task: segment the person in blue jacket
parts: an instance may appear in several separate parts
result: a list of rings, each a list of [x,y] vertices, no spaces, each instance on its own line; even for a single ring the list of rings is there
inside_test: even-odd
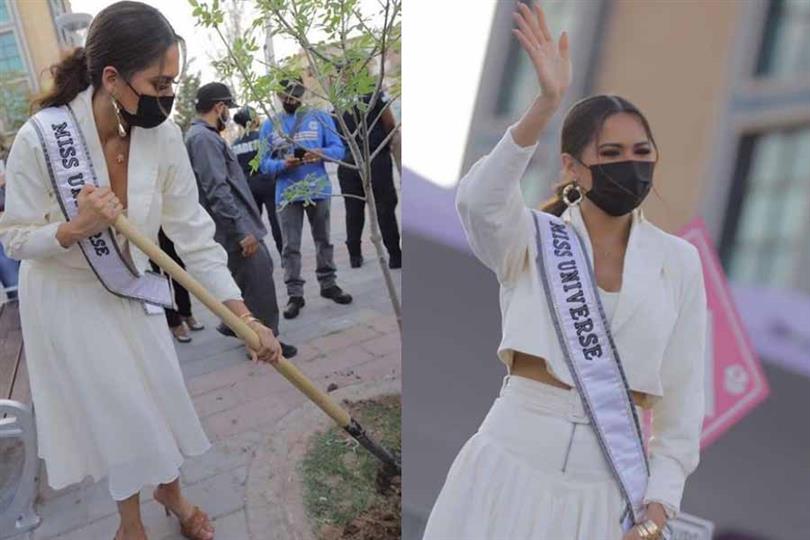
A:
[[[304,214],[306,213],[316,248],[316,274],[320,287],[320,295],[341,304],[350,304],[353,298],[337,285],[333,249],[330,239],[330,211],[332,187],[324,166],[324,159],[339,160],[344,156],[345,149],[331,116],[324,111],[301,107],[304,88],[302,79],[282,82],[285,90],[278,95],[284,109],[275,119],[265,119],[260,131],[260,140],[267,142],[261,162],[261,171],[276,178],[276,204],[280,205],[284,198],[284,192],[292,185],[304,179],[309,180],[312,204],[306,204],[304,195],[293,198],[278,214],[283,236],[283,264],[289,301],[283,315],[289,319],[296,317],[304,305],[303,289],[305,281],[301,276],[301,257],[300,248]]]

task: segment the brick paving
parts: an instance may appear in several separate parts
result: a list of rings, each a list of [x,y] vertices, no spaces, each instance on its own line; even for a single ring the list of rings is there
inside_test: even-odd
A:
[[[221,337],[215,330],[215,317],[197,305],[194,313],[207,329],[194,333],[191,344],[175,344],[192,399],[214,448],[204,455],[186,460],[180,477],[190,500],[204,508],[215,521],[218,540],[267,540],[275,536],[254,526],[249,534],[246,486],[251,485],[254,501],[263,497],[272,503],[281,504],[270,484],[263,495],[262,483],[248,477],[257,454],[267,463],[273,436],[282,421],[292,413],[309,407],[308,400],[271,367],[248,362],[243,347],[236,339]],[[363,250],[367,261],[361,269],[350,269],[345,244],[344,206],[341,198],[332,198],[332,233],[339,284],[354,296],[354,303],[343,307],[320,297],[314,272],[315,256],[311,235],[304,233],[302,250],[306,305],[297,319],[281,321],[281,340],[299,346],[299,355],[291,360],[323,390],[331,383],[339,385],[338,395],[379,382],[389,391],[401,382],[401,353],[399,333],[382,276],[369,240],[367,223]],[[43,524],[30,533],[16,536],[14,540],[110,540],[114,535],[118,522],[115,503],[108,495],[106,481],[95,483],[86,482],[60,491],[50,490],[42,479],[38,509]],[[181,540],[176,519],[166,518],[147,487],[141,493],[143,518],[150,540]],[[269,235],[266,240],[276,263],[274,275],[281,310],[286,299],[279,257]],[[401,291],[400,270],[394,271],[397,289]]]

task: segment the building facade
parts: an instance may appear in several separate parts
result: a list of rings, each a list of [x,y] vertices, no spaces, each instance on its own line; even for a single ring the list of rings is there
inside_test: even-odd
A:
[[[73,34],[58,27],[56,20],[59,16],[70,12],[70,0],[0,0],[0,133],[7,134],[14,131],[27,116],[28,106],[27,100],[30,95],[40,92],[49,80],[48,67],[59,60],[60,50],[73,45]]]
[[[733,2],[640,2],[635,0],[572,2],[549,0],[544,3],[552,29],[567,29],[572,39],[574,80],[565,106],[594,93],[615,93],[636,103],[649,119],[662,154],[656,170],[655,190],[644,204],[645,213],[664,229],[675,231],[696,217],[702,217],[717,245],[726,270],[734,283],[764,285],[810,293],[810,273],[801,271],[810,263],[810,183],[810,0],[753,0]],[[528,105],[538,85],[531,65],[510,32],[513,2],[498,2],[482,81],[494,81],[480,85],[465,161],[464,170],[485,153]],[[524,196],[531,205],[547,198],[559,172],[559,133],[563,114],[559,114],[546,134],[524,180]]]

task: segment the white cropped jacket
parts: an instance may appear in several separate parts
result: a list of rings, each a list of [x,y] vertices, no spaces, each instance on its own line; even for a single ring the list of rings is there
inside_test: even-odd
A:
[[[650,475],[645,501],[665,504],[671,516],[679,511],[685,480],[699,463],[699,442],[704,412],[704,375],[707,308],[701,263],[696,248],[686,241],[663,231],[645,219],[638,208],[633,213],[631,231],[625,256],[621,288],[611,329],[631,389],[653,396],[653,435],[649,445]],[[456,205],[473,252],[488,267],[496,273],[500,284],[500,304],[502,315],[502,338],[497,354],[510,372],[514,350],[545,358],[552,375],[571,386],[575,386],[562,354],[537,273],[534,228],[531,211],[525,204],[520,187],[520,180],[538,144],[522,148],[513,139],[510,128],[491,152],[475,163],[460,181],[456,196]],[[578,206],[566,210],[562,217],[573,225],[582,237],[592,265],[593,257],[589,236]]]

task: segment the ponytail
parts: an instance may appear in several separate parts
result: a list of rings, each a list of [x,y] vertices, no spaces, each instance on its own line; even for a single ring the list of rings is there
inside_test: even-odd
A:
[[[32,106],[33,111],[49,107],[58,107],[69,103],[81,92],[90,86],[91,82],[85,50],[83,47],[78,47],[63,55],[60,62],[51,66],[49,70],[53,80],[51,88],[34,99]]]
[[[567,186],[574,183],[573,181],[563,181],[553,186],[554,195],[545,201],[540,206],[540,210],[547,213],[560,217],[568,206],[563,200],[562,193]]]

